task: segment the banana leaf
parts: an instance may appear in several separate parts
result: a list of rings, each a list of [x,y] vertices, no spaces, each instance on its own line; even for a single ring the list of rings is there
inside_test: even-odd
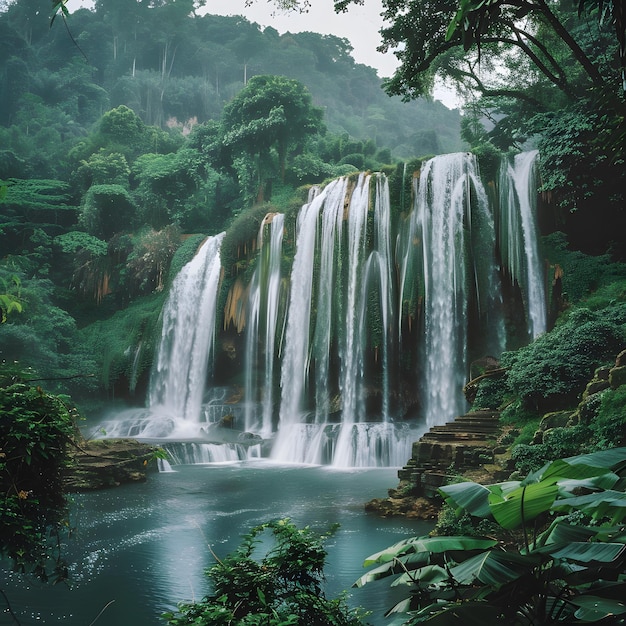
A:
[[[428,564],[430,559],[430,552],[419,552],[395,558],[369,571],[358,579],[353,585],[353,587],[361,587],[368,583],[401,573],[418,569]]]
[[[593,490],[602,489],[612,489],[619,480],[619,476],[610,471],[607,473],[584,479],[569,479],[559,480],[557,484],[559,489],[559,495],[562,497],[569,497],[578,490],[585,489]]]
[[[622,615],[626,613],[626,604],[620,601],[592,595],[585,595],[575,597],[570,599],[571,603],[579,608],[575,613],[575,617],[580,620],[586,622],[596,622],[610,616],[618,615]]]
[[[472,585],[479,581],[486,585],[497,587],[517,579],[530,572],[540,562],[535,556],[523,555],[496,550],[490,550],[468,559],[460,564],[450,568],[450,573],[459,584],[466,585]]]
[[[564,559],[580,563],[611,563],[620,557],[626,549],[626,545],[619,543],[577,542],[572,543],[550,544],[532,551],[532,554],[547,554],[556,559]]]
[[[497,484],[490,486],[491,493],[489,497],[489,502],[492,514],[497,523],[509,530],[518,528],[533,520],[541,514],[550,510],[558,493],[556,482],[550,481],[525,485],[507,493],[500,491]]]
[[[393,581],[390,587],[394,587],[402,585],[412,585],[416,584],[427,585],[434,585],[449,579],[449,575],[445,569],[438,565],[430,565],[411,572],[406,572]]]
[[[577,510],[582,511],[595,518],[610,517],[614,523],[619,522],[626,514],[626,494],[622,492],[613,490],[607,490],[600,492],[596,492],[578,496],[557,500],[552,509],[559,511]]]
[[[456,624],[464,626],[483,626],[499,621],[500,613],[497,607],[491,606],[485,602],[475,601],[470,602],[454,603],[452,602],[445,605],[436,604],[430,605],[413,614],[414,618],[410,623],[423,622],[433,626],[450,626]]]
[[[602,532],[602,528],[598,527],[574,526],[563,518],[558,518],[552,522],[549,528],[538,536],[536,541],[531,549],[536,549],[545,545],[566,543],[580,541],[587,541],[593,539],[598,539],[599,535],[606,536],[606,533]],[[605,541],[607,539],[600,539]]]
[[[471,515],[482,518],[486,518],[491,517],[491,512],[489,506],[488,497],[490,492],[488,488],[477,483],[471,482],[463,482],[440,487],[439,491],[442,496],[451,507],[456,510],[465,510]]]
[[[430,537],[415,537],[403,540],[366,558],[363,564],[364,567],[368,567],[377,563],[383,563],[391,561],[396,558],[403,555],[415,552],[439,553],[451,551],[482,550],[497,545],[497,540],[477,537],[451,536]]]
[[[532,473],[524,480],[522,484],[530,484],[554,478],[563,479],[571,478],[576,479],[583,479],[601,475],[613,471],[618,474],[626,465],[626,447],[622,447],[561,459],[551,462],[536,472]]]

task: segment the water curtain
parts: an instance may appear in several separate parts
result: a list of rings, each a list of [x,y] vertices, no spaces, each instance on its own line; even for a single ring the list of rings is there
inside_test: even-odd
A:
[[[391,207],[388,181],[383,174],[365,174],[338,178],[322,188],[313,187],[294,224],[287,224],[283,214],[269,213],[258,232],[256,266],[248,288],[246,328],[242,348],[245,353],[244,396],[238,409],[228,408],[235,430],[266,441],[266,453],[279,462],[329,464],[339,467],[401,465],[409,458],[411,443],[428,427],[446,422],[468,410],[461,390],[467,379],[470,361],[478,356],[499,355],[506,345],[500,263],[505,273],[523,288],[532,336],[545,329],[545,292],[539,267],[536,239],[533,166],[537,153],[523,154],[502,170],[499,182],[501,192],[496,224],[473,155],[461,152],[427,160],[413,179],[412,207],[407,216]],[[223,234],[209,239],[175,280],[163,312],[163,332],[154,363],[149,396],[150,419],[170,426],[144,429],[134,435],[173,437],[202,432],[226,404],[227,390],[205,389],[213,341],[220,270],[219,251]],[[295,244],[290,272],[284,270],[283,238],[288,231]],[[234,456],[241,459],[240,439]]]

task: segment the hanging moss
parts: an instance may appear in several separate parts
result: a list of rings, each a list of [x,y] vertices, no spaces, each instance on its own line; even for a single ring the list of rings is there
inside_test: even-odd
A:
[[[497,177],[503,153],[492,144],[488,142],[480,144],[472,149],[472,153],[475,154],[478,160],[481,177],[485,184],[497,180]]]
[[[91,324],[80,331],[82,342],[96,358],[102,388],[111,391],[120,383],[121,387],[117,392],[123,394],[132,391],[133,383],[149,370],[160,335],[160,315],[166,296],[166,291],[137,299],[125,309],[117,312],[112,317]]]

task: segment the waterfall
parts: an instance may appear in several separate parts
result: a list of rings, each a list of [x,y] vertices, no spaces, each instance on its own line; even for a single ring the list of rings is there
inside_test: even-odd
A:
[[[341,178],[332,182],[302,207],[297,220],[296,249],[291,276],[291,290],[281,369],[281,401],[278,434],[272,450],[272,458],[290,462],[320,463],[323,426],[315,429],[315,445],[311,445],[309,437],[302,437],[303,430],[305,393],[309,373],[311,342],[311,308],[314,289],[314,266],[319,216],[323,208],[328,213],[330,221],[336,224],[338,212],[342,209],[346,187],[346,179]],[[320,331],[317,347],[318,354],[324,351],[328,353],[330,334],[324,336]],[[334,230],[328,223],[324,241],[334,248]],[[330,256],[333,252],[327,246],[324,272],[331,271]],[[325,286],[332,288],[332,275],[324,274]],[[326,303],[330,306],[332,291],[325,295]],[[330,325],[331,313],[329,309],[326,325]],[[325,421],[326,415],[319,414],[318,418]],[[327,313],[322,311],[320,320]]]
[[[168,439],[173,462],[230,462],[267,454],[276,462],[354,467],[403,465],[410,456],[412,442],[428,428],[450,420],[468,410],[462,391],[473,359],[502,353],[506,345],[500,265],[521,290],[532,337],[546,329],[545,298],[534,225],[534,165],[537,153],[524,153],[501,169],[499,207],[495,221],[474,155],[459,153],[435,157],[423,163],[419,175],[413,174],[412,209],[408,216],[390,205],[389,182],[384,174],[363,174],[341,177],[322,187],[313,186],[294,223],[279,213],[268,213],[258,232],[254,271],[247,287],[245,336],[229,338],[238,356],[244,351],[244,394],[236,382],[207,388],[214,339],[222,234],[208,239],[175,279],[162,313],[163,331],[154,360],[146,409],[119,414],[115,424],[104,424],[107,435]],[[289,276],[280,270],[291,254],[293,259]],[[138,363],[141,343],[127,352]],[[400,174],[404,194],[406,168]]]
[[[153,362],[146,408],[141,409],[133,408],[116,413],[115,417],[101,422],[94,436],[148,438],[153,439],[172,438],[185,439],[203,437],[206,433],[207,420],[203,407],[203,402],[215,331],[217,293],[221,270],[220,257],[220,248],[224,233],[207,238],[191,261],[184,266],[172,283],[168,297],[162,311],[162,332]]]
[[[245,431],[253,431],[266,438],[271,436],[272,430],[274,399],[274,370],[276,329],[278,318],[281,280],[280,269],[284,223],[284,214],[272,213],[265,217],[258,233],[257,246],[259,253],[258,264],[251,281],[248,303],[248,320],[246,326],[246,363],[245,380],[246,402]],[[263,360],[263,378],[257,377],[257,370],[260,364],[258,356],[259,344],[262,335],[264,340],[262,348]],[[261,391],[261,415],[257,415],[257,390]],[[264,233],[269,229],[269,242]]]
[[[182,426],[199,423],[200,414],[210,356],[212,351],[215,326],[217,291],[221,268],[219,252],[224,233],[213,237],[209,237],[192,260],[184,266],[173,282],[168,298],[163,310],[163,324],[161,338],[151,376],[148,405],[150,409],[171,415]]]
[[[345,177],[334,181],[302,207],[298,220],[296,250],[291,277],[291,291],[281,373],[281,402],[279,426],[271,457],[284,462],[309,463],[328,463],[340,467],[387,465],[395,462],[399,456],[408,454],[408,435],[400,436],[390,423],[389,361],[393,294],[389,191],[386,177],[377,174],[374,212],[370,210],[370,175],[361,174],[356,182],[351,184]],[[376,423],[367,423],[365,371],[366,351],[372,330],[369,325],[372,301],[379,314],[377,325],[380,329],[377,348],[380,352],[381,406]]]
[[[423,398],[426,427],[443,423],[465,412],[466,405],[462,392],[468,370],[468,304],[473,298],[479,308],[496,309],[484,292],[494,288],[495,271],[493,223],[488,210],[487,197],[479,177],[475,156],[465,153],[438,156],[428,161],[422,166],[411,225],[408,231],[412,241],[420,242],[414,247],[422,256],[424,316],[423,361]],[[472,243],[477,241],[473,233],[474,221],[490,234],[482,238],[482,249],[472,251]],[[503,327],[498,321],[496,327]]]
[[[537,245],[535,164],[538,156],[537,150],[517,154],[512,165],[507,159],[503,162],[500,170],[499,237],[502,261],[512,281],[520,286],[526,310],[526,315],[529,336],[533,339],[546,330],[547,324],[546,301],[544,281]]]
[[[354,466],[353,425],[362,420],[363,412],[361,389],[363,374],[363,300],[361,287],[362,283],[362,263],[365,246],[365,231],[369,202],[369,177],[362,174],[352,194],[348,216],[347,274],[344,337],[343,345],[340,354],[341,367],[340,390],[342,401],[342,420],[333,464],[341,466]]]

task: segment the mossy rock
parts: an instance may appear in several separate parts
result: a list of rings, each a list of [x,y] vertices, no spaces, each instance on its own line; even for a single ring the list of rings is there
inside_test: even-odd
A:
[[[626,364],[621,366],[615,367],[610,370],[609,379],[611,388],[616,389],[620,387],[626,383]]]
[[[538,429],[544,432],[557,427],[566,427],[570,421],[572,415],[572,411],[565,410],[565,411],[550,412],[544,415]]]
[[[83,442],[70,452],[70,467],[66,470],[65,483],[66,491],[88,491],[118,486],[122,484],[146,481],[148,471],[157,471],[156,458],[158,447],[142,443],[129,439],[105,439]]]

